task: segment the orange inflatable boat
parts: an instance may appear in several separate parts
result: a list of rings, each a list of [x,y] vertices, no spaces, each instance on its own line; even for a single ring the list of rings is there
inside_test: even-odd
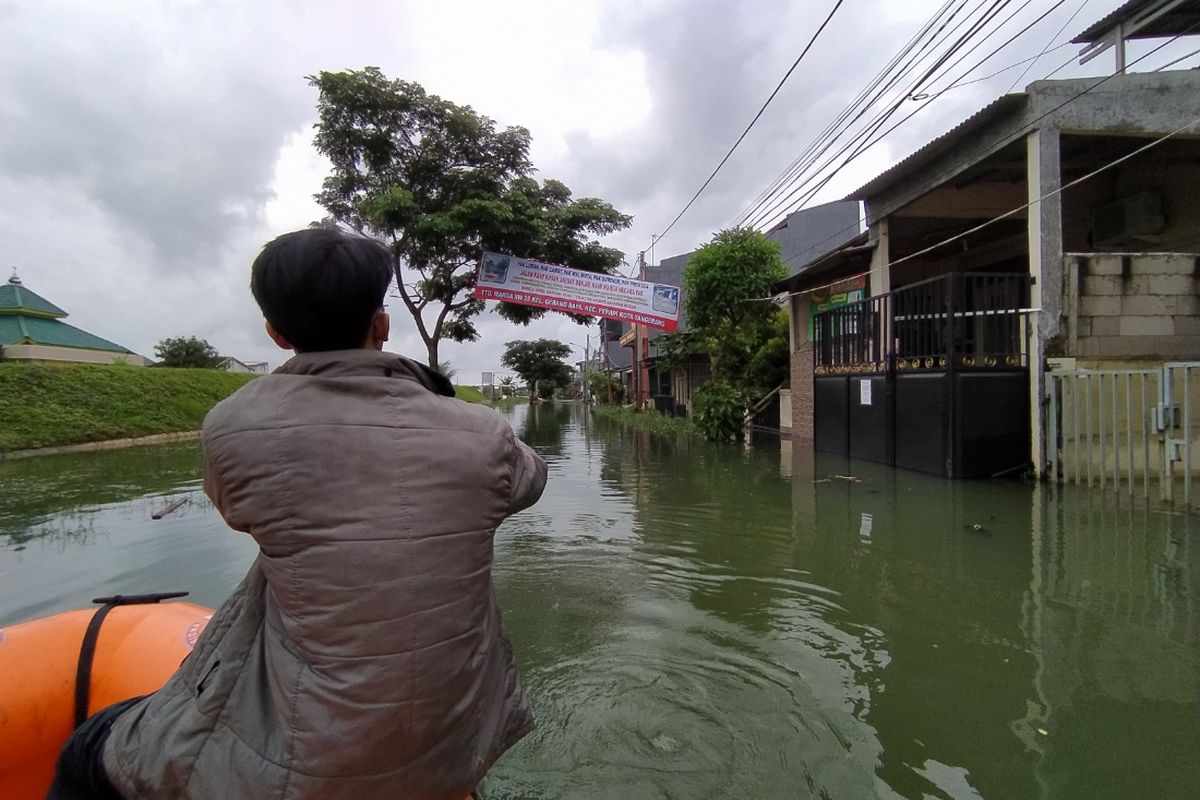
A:
[[[50,785],[59,752],[78,722],[99,710],[118,701],[153,692],[164,684],[191,650],[213,610],[187,602],[160,604],[160,600],[182,597],[186,592],[173,594],[99,598],[100,608],[75,610],[0,628],[0,770],[0,797],[4,800],[43,800]]]

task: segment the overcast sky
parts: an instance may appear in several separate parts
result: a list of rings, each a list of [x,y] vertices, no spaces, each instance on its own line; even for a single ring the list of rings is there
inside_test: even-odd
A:
[[[304,75],[373,65],[504,123],[530,128],[539,176],[562,179],[578,196],[600,196],[635,218],[633,228],[608,240],[633,260],[682,208],[761,105],[830,7],[829,0],[565,2],[339,2],[186,0],[69,2],[0,0],[0,236],[5,280],[14,266],[27,286],[70,312],[69,322],[148,356],[163,337],[194,335],[207,339],[224,354],[278,365],[288,356],[268,341],[248,289],[248,268],[263,242],[322,216],[312,198],[328,168],[311,147],[316,95]],[[849,0],[710,188],[654,252],[655,260],[688,251],[734,220],[912,35],[940,1]],[[814,202],[837,199],[1008,89],[1024,67],[946,94],[839,176]],[[481,319],[482,341],[442,347],[463,382],[478,382],[480,371],[496,369],[506,340],[550,336],[582,346],[589,331],[560,317],[520,329],[488,311]],[[1063,41],[1115,8],[1118,0],[1069,1],[981,71],[984,75]],[[399,300],[392,302],[393,336],[389,349],[423,358],[424,350]],[[1047,74],[1079,48],[1057,49],[1034,64],[1021,86]],[[1112,59],[1104,58],[1059,74],[1104,74]],[[1054,3],[1036,0],[1022,17],[1028,21]]]

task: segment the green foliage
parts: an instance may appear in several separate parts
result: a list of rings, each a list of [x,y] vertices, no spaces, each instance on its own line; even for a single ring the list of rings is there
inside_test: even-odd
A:
[[[748,386],[752,395],[756,397],[764,395],[782,384],[786,385],[790,379],[789,319],[785,311],[778,309],[771,321],[768,333],[751,356],[747,371]]]
[[[162,340],[154,348],[155,355],[158,360],[158,366],[178,368],[194,368],[213,369],[220,368],[222,358],[216,349],[205,340],[194,337],[176,337]]]
[[[438,362],[437,371],[439,372],[447,378],[451,380],[456,376],[457,370],[447,361]]]
[[[660,358],[666,366],[671,368],[685,366],[693,356],[707,354],[702,337],[696,332],[689,331],[675,333],[663,334],[653,339],[654,346],[657,348]]]
[[[571,385],[572,370],[565,361],[571,354],[570,345],[555,340],[545,339],[536,340],[520,340],[508,342],[501,358],[502,365],[514,371],[530,386],[531,396],[552,397],[555,387]]]
[[[588,376],[588,386],[591,394],[598,403],[610,403],[610,395],[612,404],[619,405],[623,402],[623,386],[621,382],[616,376],[603,372],[591,372]]]
[[[632,219],[598,198],[572,198],[569,188],[555,180],[536,181],[528,155],[530,132],[520,127],[497,128],[496,123],[467,106],[460,106],[427,93],[418,83],[388,79],[376,66],[354,71],[322,72],[307,79],[319,92],[315,147],[332,162],[332,170],[316,198],[334,221],[384,241],[393,251],[399,292],[426,345],[431,365],[436,365],[439,340],[472,341],[479,337],[472,319],[484,310],[484,303],[473,298],[477,265],[484,251],[509,253],[609,274],[623,262],[623,254],[594,240],[628,227]],[[501,303],[498,311],[507,319],[523,324],[546,314],[544,309]]]
[[[252,379],[252,375],[202,369],[150,369],[127,366],[0,364],[0,420],[0,452],[195,430],[213,405]]]
[[[760,325],[768,321],[775,310],[773,305],[760,299],[771,295],[773,284],[788,274],[781,258],[779,245],[754,229],[735,228],[719,232],[693,255],[684,271],[685,286],[684,303],[686,317],[692,330],[711,336],[731,327],[735,328],[743,324]]]
[[[615,406],[595,406],[592,411],[596,416],[611,420],[627,426],[650,431],[656,434],[676,436],[683,435],[693,435],[696,431],[687,419],[669,416],[653,410],[636,411],[631,408]]]
[[[704,437],[712,441],[727,441],[736,439],[741,435],[748,403],[746,395],[742,390],[724,381],[715,380],[708,383],[695,393],[694,402],[693,424]]]
[[[774,304],[763,299],[772,295],[772,286],[788,273],[780,257],[779,245],[753,229],[736,228],[718,232],[709,243],[700,248],[685,267],[684,306],[687,320],[696,339],[688,344],[692,351],[708,354],[713,380],[696,395],[697,427],[712,440],[739,436],[749,405],[785,380],[788,372],[787,319]]]
[[[506,398],[511,397],[516,393],[516,380],[511,376],[505,376],[500,380],[499,385],[501,395]]]

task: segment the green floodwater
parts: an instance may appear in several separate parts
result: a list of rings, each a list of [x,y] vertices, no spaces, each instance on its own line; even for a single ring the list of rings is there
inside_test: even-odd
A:
[[[551,480],[541,504],[508,522],[497,535],[495,581],[540,727],[497,764],[484,787],[489,800],[508,798],[1155,798],[1200,798],[1200,519],[1090,492],[1062,491],[1016,482],[959,483],[817,455],[768,439],[749,450],[665,439],[621,429],[575,405],[507,410],[514,426],[550,462]],[[255,552],[251,540],[228,530],[199,490],[199,451],[193,444],[0,463],[0,625],[80,605],[99,594],[188,589],[196,601],[217,606],[241,577]],[[178,497],[189,502],[162,521],[149,516]]]

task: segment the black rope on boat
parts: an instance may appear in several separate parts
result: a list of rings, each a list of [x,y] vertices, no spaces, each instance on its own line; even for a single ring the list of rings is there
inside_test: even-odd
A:
[[[75,683],[75,710],[74,727],[78,728],[86,719],[90,693],[91,674],[97,641],[103,621],[111,610],[119,605],[156,604],[163,600],[173,599],[187,596],[189,592],[166,592],[137,595],[116,595],[92,599],[93,603],[103,604],[93,615],[81,643]]]

